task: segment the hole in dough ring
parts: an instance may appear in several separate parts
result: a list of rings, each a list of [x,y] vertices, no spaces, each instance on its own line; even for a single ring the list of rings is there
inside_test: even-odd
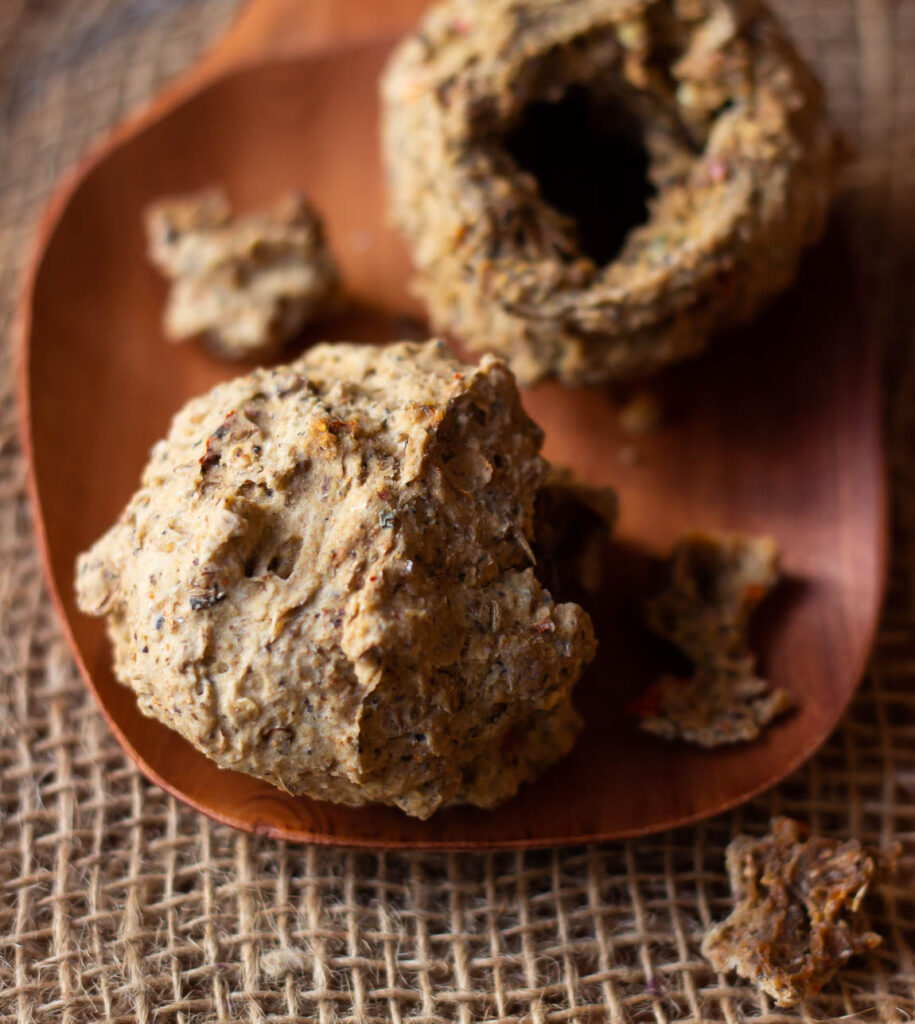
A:
[[[791,283],[801,251],[820,236],[835,183],[836,142],[825,118],[821,89],[767,9],[753,0],[445,0],[429,10],[418,30],[399,45],[383,77],[384,145],[393,218],[406,238],[419,276],[416,283],[437,328],[454,336],[471,352],[494,351],[506,357],[518,378],[527,385],[549,376],[574,385],[645,374],[703,350],[710,334],[751,317],[764,300]],[[632,178],[632,151],[643,153],[643,210],[618,208],[640,201],[619,179]],[[568,138],[570,121],[561,107],[574,101],[573,119],[584,117],[586,138]],[[617,246],[593,234],[606,222],[626,228]],[[639,138],[612,135],[621,121],[636,125]],[[614,146],[624,167],[613,172]]]

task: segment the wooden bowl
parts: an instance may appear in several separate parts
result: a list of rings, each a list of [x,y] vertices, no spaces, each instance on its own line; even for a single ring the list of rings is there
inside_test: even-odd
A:
[[[165,286],[145,259],[140,211],[154,197],[220,182],[242,209],[267,202],[293,186],[309,194],[326,216],[356,307],[311,336],[382,341],[416,333],[419,310],[407,295],[408,263],[399,241],[386,225],[377,138],[377,79],[391,41],[368,42],[225,71],[225,64],[242,62],[236,33],[232,59],[211,63],[89,161],[51,204],[23,297],[21,398],[32,495],[47,574],[75,656],[121,744],[149,779],[220,822],[288,839],[356,846],[471,848],[549,845],[622,837],[664,829],[724,810],[772,785],[810,756],[836,724],[863,672],[876,625],[884,578],[886,534],[875,349],[854,315],[852,282],[835,237],[808,258],[797,286],[750,329],[720,339],[709,356],[653,382],[666,414],[663,430],[635,443],[640,459],[626,462],[633,442],[620,436],[611,392],[542,386],[526,394],[527,409],[546,429],[545,454],[594,482],[618,488],[622,510],[609,587],[591,605],[601,651],[576,692],[587,724],[574,752],[497,812],[453,808],[419,823],[390,808],[348,808],[289,796],[246,775],[221,770],[168,729],[137,712],[132,692],[115,682],[102,622],[79,614],[73,598],[73,560],[108,527],[135,488],[150,446],[186,399],[240,371],[196,346],[168,346],[159,330]],[[622,710],[664,659],[639,624],[634,598],[645,589],[648,569],[682,532],[698,526],[770,533],[780,542],[789,579],[762,610],[757,639],[767,677],[796,694],[800,708],[751,744],[709,752],[645,736]],[[294,25],[279,18],[258,36],[250,13],[244,56],[293,48]],[[370,4],[350,4],[363,27],[379,17]],[[334,9],[328,1],[309,5],[311,18]],[[258,4],[258,18],[282,5]]]

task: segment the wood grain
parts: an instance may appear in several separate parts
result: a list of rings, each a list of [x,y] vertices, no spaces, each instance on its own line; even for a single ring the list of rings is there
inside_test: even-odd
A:
[[[885,503],[874,351],[854,315],[852,282],[836,237],[809,258],[798,286],[750,329],[721,339],[710,355],[655,382],[666,413],[664,430],[637,443],[641,460],[623,463],[612,393],[605,389],[567,390],[550,384],[526,394],[527,409],[546,428],[546,454],[595,482],[618,487],[622,510],[618,542],[607,563],[611,582],[592,607],[601,651],[578,691],[587,726],[573,754],[497,812],[451,809],[422,824],[385,808],[349,809],[289,796],[241,774],[222,771],[168,729],[138,714],[131,692],[114,681],[103,625],[76,612],[72,592],[73,560],[108,527],[135,487],[150,446],[186,399],[239,371],[194,346],[167,346],[159,329],[164,286],[145,260],[139,213],[153,197],[221,181],[241,208],[263,204],[291,186],[305,190],[324,213],[355,302],[353,310],[322,328],[320,337],[383,341],[414,331],[421,312],[407,296],[407,255],[385,223],[378,152],[376,81],[391,41],[375,41],[262,64],[252,63],[285,40],[292,53],[329,38],[357,38],[381,27],[380,4],[258,2],[244,16],[252,20],[168,98],[118,134],[52,202],[23,299],[21,397],[34,503],[49,578],[81,668],[122,744],[148,776],[201,811],[238,827],[288,838],[349,845],[448,847],[548,845],[630,835],[665,828],[722,810],[773,784],[813,752],[835,725],[864,670],[880,604],[885,562]],[[662,554],[680,533],[695,526],[770,532],[782,543],[789,578],[761,615],[757,638],[769,677],[797,695],[801,709],[749,746],[708,753],[640,735],[621,708],[664,661],[664,653],[643,633],[635,607]],[[315,24],[293,42],[288,15],[305,7]],[[395,25],[418,7],[405,1],[391,16]]]

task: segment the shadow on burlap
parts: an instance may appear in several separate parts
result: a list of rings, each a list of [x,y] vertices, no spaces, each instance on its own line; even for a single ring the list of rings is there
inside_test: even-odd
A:
[[[912,329],[915,232],[915,3],[898,0],[780,0],[787,23],[825,80],[837,122],[858,149],[859,160],[849,171],[843,209],[868,287],[870,319],[887,347],[887,417],[894,492],[894,553],[891,588],[874,662],[855,705],[823,751],[791,780],[741,810],[696,827],[628,843],[526,854],[460,855],[358,854],[297,847],[238,835],[185,809],[143,780],[119,752],[67,656],[39,571],[23,490],[24,468],[14,423],[10,349],[14,293],[37,214],[53,183],[95,137],[186,65],[230,21],[235,0],[1,0],[0,15],[0,329],[3,337],[0,409],[0,1010],[1,1022],[377,1021],[469,1024],[482,1021],[909,1020],[915,1013],[915,606],[915,505]],[[794,815],[824,833],[903,845],[896,884],[877,895],[874,924],[887,938],[885,946],[847,971],[804,1011],[780,1012],[751,986],[713,974],[698,953],[701,933],[729,907],[722,849],[738,830],[761,831],[776,812]]]

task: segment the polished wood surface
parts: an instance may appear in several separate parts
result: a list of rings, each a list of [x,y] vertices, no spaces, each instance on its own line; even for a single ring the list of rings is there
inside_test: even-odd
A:
[[[666,411],[663,430],[636,443],[640,461],[627,462],[610,389],[568,390],[550,384],[528,392],[525,405],[546,430],[546,454],[595,482],[618,487],[622,510],[617,543],[608,558],[609,586],[590,606],[602,645],[577,694],[587,724],[574,753],[496,812],[450,809],[422,824],[386,808],[349,809],[287,795],[241,774],[222,771],[168,729],[138,714],[131,692],[114,681],[103,624],[76,611],[72,586],[74,559],[108,527],[135,487],[150,446],[185,399],[240,371],[196,346],[168,346],[159,332],[164,285],[145,259],[140,217],[143,205],[157,196],[222,181],[240,208],[266,203],[291,186],[306,191],[325,215],[355,303],[351,311],[310,335],[380,341],[421,333],[421,311],[407,295],[408,262],[400,242],[385,224],[377,139],[376,79],[391,43],[377,33],[404,24],[420,5],[255,0],[223,46],[87,163],[51,204],[23,296],[21,400],[36,517],[52,587],[81,669],[124,747],[149,777],[206,814],[241,828],[293,839],[363,846],[469,847],[543,845],[624,836],[662,829],[725,809],[771,785],[810,755],[834,727],[863,672],[879,611],[885,562],[885,503],[874,351],[854,312],[852,277],[842,259],[841,239],[834,236],[808,259],[798,285],[751,328],[721,339],[709,355],[652,383]],[[788,580],[762,609],[755,636],[767,674],[798,697],[799,709],[750,745],[709,753],[643,736],[621,709],[667,657],[638,623],[637,604],[657,572],[657,558],[684,531],[698,526],[772,533],[782,545]],[[257,58],[273,53],[281,59],[259,65]]]

